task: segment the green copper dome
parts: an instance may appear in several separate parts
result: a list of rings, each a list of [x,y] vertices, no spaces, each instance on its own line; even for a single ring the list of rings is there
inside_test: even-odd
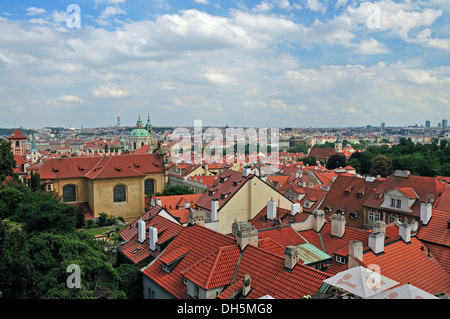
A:
[[[141,119],[140,114],[137,122],[136,127],[136,128],[131,131],[130,136],[131,137],[151,137],[151,134],[143,127],[143,123]]]

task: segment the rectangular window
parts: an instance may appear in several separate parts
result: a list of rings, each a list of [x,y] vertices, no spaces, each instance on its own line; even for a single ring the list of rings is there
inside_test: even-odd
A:
[[[395,199],[393,198],[391,198],[391,205],[389,206],[394,207],[395,207]]]
[[[369,217],[368,215],[369,221],[380,221],[380,214],[378,213],[373,212],[369,212]]]
[[[155,299],[155,291],[154,291],[150,288],[148,288],[148,298],[151,299]]]
[[[397,204],[396,207],[399,208],[401,207],[401,200],[399,199],[397,199],[396,204]]]
[[[391,223],[395,221],[395,217],[391,215],[391,217],[390,215],[388,220],[390,224]]]

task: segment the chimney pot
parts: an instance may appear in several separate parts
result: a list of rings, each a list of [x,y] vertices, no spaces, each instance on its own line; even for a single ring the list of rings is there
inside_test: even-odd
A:
[[[345,232],[345,216],[340,214],[333,214],[331,217],[331,235],[337,237],[342,238]]]
[[[317,232],[319,232],[322,228],[324,224],[325,220],[324,215],[325,217],[325,214],[323,210],[316,210],[313,212],[313,216],[315,220],[314,225],[314,230]]]
[[[295,204],[291,204],[291,215],[294,216],[298,213],[300,213],[300,209],[301,209],[300,203],[293,203]]]
[[[211,222],[217,222],[218,220],[219,201],[217,198],[213,198],[211,201],[211,214],[210,216]]]
[[[359,262],[358,262],[353,258],[357,258],[361,263],[363,260],[363,246],[362,242],[355,240],[353,240],[349,242],[349,246],[348,265],[348,269],[350,269],[359,266]]]
[[[378,254],[384,252],[384,243],[385,237],[383,233],[379,232],[375,233],[371,233],[369,236],[368,245],[375,254]]]
[[[146,226],[145,222],[141,219],[138,222],[138,241],[141,243],[145,241],[146,233]]]
[[[267,202],[267,218],[270,220],[274,220],[276,218],[277,214],[277,209],[276,202],[272,200],[271,200]]]
[[[248,222],[239,222],[235,221],[232,225],[232,233],[236,240],[241,250],[242,250],[249,244],[258,247],[258,232],[256,228]]]
[[[157,228],[153,226],[150,226],[149,229],[149,246],[152,251],[155,251],[156,249],[156,244],[158,240],[158,235]]]
[[[287,246],[285,249],[285,258],[284,267],[290,270],[292,270],[298,262],[299,258],[298,255],[298,251],[296,246]]]
[[[405,243],[410,243],[411,239],[411,225],[409,224],[402,224],[400,225],[399,226],[399,234],[402,239]]]
[[[251,289],[251,280],[250,275],[246,274],[245,276],[244,274],[242,281],[243,279],[242,292],[242,296],[245,297],[248,295]]]

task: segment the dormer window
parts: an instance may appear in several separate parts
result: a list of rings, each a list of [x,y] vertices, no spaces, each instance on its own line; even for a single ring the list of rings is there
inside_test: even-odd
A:
[[[344,264],[344,266],[347,262],[347,258],[339,255],[336,255],[335,258],[336,262],[342,264]]]
[[[395,203],[396,203],[394,198],[391,198],[391,205],[389,206],[394,207],[395,207]]]
[[[396,201],[396,207],[399,208],[401,207],[401,201],[402,200],[398,199]]]

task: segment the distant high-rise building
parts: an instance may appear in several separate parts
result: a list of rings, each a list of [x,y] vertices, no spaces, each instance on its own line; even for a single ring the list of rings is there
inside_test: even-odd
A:
[[[442,122],[442,127],[443,129],[447,128],[448,124],[448,123],[447,119],[443,119]]]
[[[428,120],[426,121],[425,122],[425,126],[426,128],[430,128],[431,124],[429,120]]]
[[[383,121],[381,124],[381,132],[384,133],[385,131],[385,124]]]
[[[438,128],[442,128],[442,123],[440,122],[438,122]]]

